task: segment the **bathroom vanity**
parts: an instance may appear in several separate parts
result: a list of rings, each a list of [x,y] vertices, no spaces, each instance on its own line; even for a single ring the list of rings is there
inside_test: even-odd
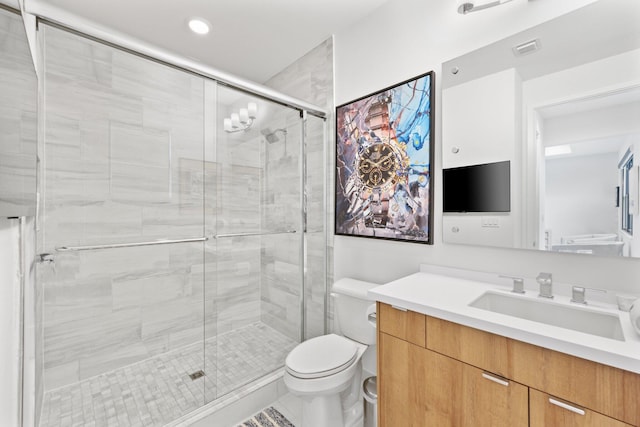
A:
[[[371,290],[369,296],[377,300],[378,350],[378,406],[380,426],[521,426],[640,426],[640,338],[630,326],[627,312],[619,312],[621,335],[613,338],[582,332],[494,312],[473,304],[488,293],[504,293],[510,298],[510,288],[486,281],[498,276],[479,274],[480,279],[424,271]],[[589,310],[598,314],[617,314],[602,304],[595,304]],[[557,295],[549,307],[567,305],[569,310],[574,309],[562,295]],[[537,294],[529,289],[526,295],[517,298],[536,304]],[[580,312],[588,307],[575,307]]]

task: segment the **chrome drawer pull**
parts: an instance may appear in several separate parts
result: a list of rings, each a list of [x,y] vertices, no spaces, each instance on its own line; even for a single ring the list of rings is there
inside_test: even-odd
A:
[[[408,310],[408,309],[401,307],[393,305],[390,306],[395,309],[400,311],[407,312]]]
[[[549,403],[560,407],[580,415],[585,415],[585,411],[555,399],[550,397],[549,399]]]
[[[507,387],[509,386],[509,382],[501,378],[499,378],[483,372],[482,375],[482,377],[486,379]]]

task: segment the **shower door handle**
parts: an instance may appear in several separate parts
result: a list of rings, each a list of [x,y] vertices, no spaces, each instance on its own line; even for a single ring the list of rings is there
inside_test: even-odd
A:
[[[303,212],[303,225],[302,230],[303,228],[303,233],[307,232],[307,222],[308,217],[307,206],[307,193],[305,189],[303,196],[303,204],[302,208]]]

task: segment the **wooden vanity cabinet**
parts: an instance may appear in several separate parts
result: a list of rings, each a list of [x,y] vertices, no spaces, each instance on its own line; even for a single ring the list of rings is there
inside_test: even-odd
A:
[[[607,366],[450,322],[409,311],[403,311],[378,302],[378,397],[379,426],[384,427],[409,426],[604,426],[640,426],[640,375]],[[424,325],[424,345],[417,338],[423,332],[411,333],[411,325]]]

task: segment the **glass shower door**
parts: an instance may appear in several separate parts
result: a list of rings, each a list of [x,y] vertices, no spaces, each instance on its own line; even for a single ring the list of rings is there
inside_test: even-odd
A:
[[[217,168],[215,189],[205,197],[217,200],[215,219],[208,234],[214,237],[216,268],[214,272],[207,271],[207,284],[211,275],[215,276],[215,301],[206,307],[213,313],[205,313],[206,319],[216,319],[205,324],[205,363],[207,372],[215,371],[215,384],[208,378],[206,397],[208,401],[239,391],[245,385],[282,367],[287,354],[302,338],[303,247],[302,208],[302,121],[300,111],[219,85],[217,95],[215,163]]]
[[[204,402],[204,381],[197,373],[203,370],[204,298],[204,163],[204,79],[119,50],[42,23],[44,62],[43,90],[44,138],[40,190],[42,197],[38,230],[39,252],[49,254],[38,268],[39,282],[44,292],[44,372],[45,394],[41,425],[164,425],[200,407]]]
[[[327,123],[324,119],[308,114],[305,123],[305,134],[304,138],[305,154],[305,195],[307,216],[305,238],[305,285],[304,314],[305,340],[319,336],[327,333],[327,320],[328,300],[327,283],[329,274],[328,270],[327,253],[328,244],[327,240],[328,198],[330,193],[327,189],[328,177],[328,160],[326,138]]]

